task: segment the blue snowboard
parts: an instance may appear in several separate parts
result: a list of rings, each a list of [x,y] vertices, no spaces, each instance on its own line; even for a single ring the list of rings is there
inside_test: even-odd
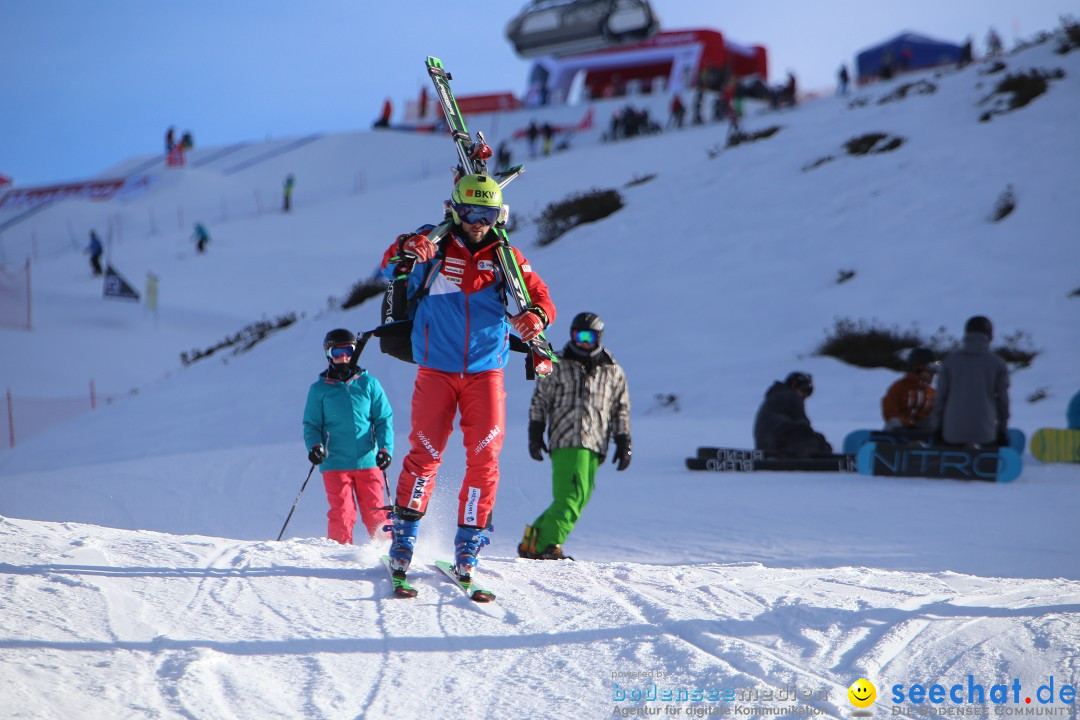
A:
[[[924,447],[886,443],[867,442],[860,447],[856,455],[856,469],[860,474],[877,476],[918,477],[982,481],[1003,483],[1015,480],[1022,472],[1022,460],[1021,455],[1010,448],[986,449],[972,451],[962,448]]]
[[[860,429],[850,432],[844,439],[842,453],[847,454],[856,454],[863,445],[868,442],[891,442],[895,444],[906,444],[914,440],[929,439],[930,433],[921,434],[915,433],[893,433],[884,430]],[[1009,442],[1008,447],[1019,454],[1023,454],[1026,443],[1025,433],[1017,428],[1009,428],[1007,432]]]

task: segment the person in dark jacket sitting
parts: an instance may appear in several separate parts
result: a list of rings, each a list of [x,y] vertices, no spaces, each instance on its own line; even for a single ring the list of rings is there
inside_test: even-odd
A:
[[[783,383],[776,380],[768,390],[755,418],[754,427],[755,448],[781,456],[797,458],[808,457],[824,457],[832,454],[832,448],[823,435],[813,430],[805,411],[805,400],[814,392],[811,374],[797,371],[789,374]]]

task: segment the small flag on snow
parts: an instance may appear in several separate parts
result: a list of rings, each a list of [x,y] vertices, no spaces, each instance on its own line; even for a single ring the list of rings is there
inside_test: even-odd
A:
[[[106,266],[106,271],[104,277],[104,297],[108,298],[110,297],[128,300],[133,300],[137,302],[140,300],[140,296],[130,283],[117,272],[110,264]]]

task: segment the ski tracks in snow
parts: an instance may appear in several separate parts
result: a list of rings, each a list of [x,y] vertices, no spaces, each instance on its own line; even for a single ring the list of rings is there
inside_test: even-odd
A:
[[[811,703],[832,717],[846,715],[845,688],[861,675],[927,683],[981,673],[988,677],[1076,676],[1080,638],[1080,581],[981,578],[950,573],[922,574],[854,568],[780,569],[753,564],[647,565],[624,563],[555,562],[483,557],[476,579],[499,596],[490,607],[474,603],[432,568],[418,564],[412,577],[421,594],[415,599],[395,599],[376,547],[343,547],[325,540],[249,542],[0,519],[0,612],[21,619],[0,633],[8,695],[17,706],[36,709],[20,717],[59,716],[202,718],[381,718],[405,715],[571,717],[611,715],[613,689],[647,685],[763,692],[788,688],[829,691],[829,698]],[[34,694],[44,672],[57,691],[45,699]],[[651,681],[627,679],[651,671]]]

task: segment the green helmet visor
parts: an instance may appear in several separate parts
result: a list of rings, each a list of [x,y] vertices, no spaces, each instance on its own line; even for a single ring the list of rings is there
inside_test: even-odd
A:
[[[462,222],[471,224],[480,223],[493,227],[498,218],[502,208],[476,205],[455,203],[453,209]]]

